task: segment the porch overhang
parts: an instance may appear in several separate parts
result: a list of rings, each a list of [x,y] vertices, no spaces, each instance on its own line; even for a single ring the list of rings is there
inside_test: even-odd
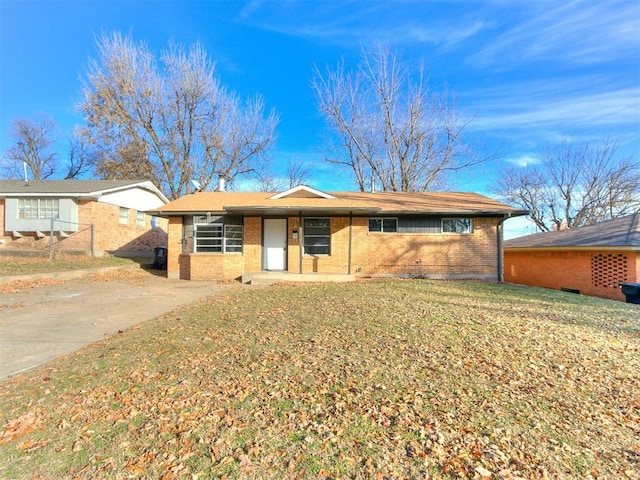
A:
[[[225,212],[235,215],[252,216],[258,216],[262,217],[267,216],[308,216],[312,215],[335,216],[366,215],[379,214],[382,209],[375,207],[335,207],[289,206],[278,206],[274,207],[260,206],[224,206]]]

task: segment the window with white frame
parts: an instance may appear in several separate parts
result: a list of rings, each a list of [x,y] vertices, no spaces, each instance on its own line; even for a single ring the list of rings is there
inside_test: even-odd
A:
[[[375,218],[368,218],[368,232],[379,232],[394,233],[398,231],[398,218],[388,218],[379,217]]]
[[[331,235],[330,228],[330,218],[305,218],[303,221],[303,242],[304,254],[311,255],[330,255],[330,250]]]
[[[41,199],[33,198],[22,198],[18,200],[18,219],[44,219],[59,218],[59,199],[53,199],[45,198]]]
[[[467,234],[472,233],[472,222],[471,218],[442,218],[442,233],[450,233]]]
[[[222,216],[212,222],[207,222],[205,217],[195,217],[193,226],[194,252],[199,253],[241,253],[243,240],[243,226],[234,224],[224,224],[224,220]]]
[[[119,224],[124,225],[128,225],[129,215],[129,209],[125,207],[119,207]]]
[[[136,219],[137,227],[140,228],[144,228],[145,224],[145,213],[143,212],[138,211],[136,215]]]

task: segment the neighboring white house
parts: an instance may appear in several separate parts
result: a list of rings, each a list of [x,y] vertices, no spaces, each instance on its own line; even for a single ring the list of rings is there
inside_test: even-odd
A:
[[[145,212],[157,209],[169,201],[152,182],[136,180],[55,180],[36,181],[0,180],[0,218],[3,228],[0,238],[0,250],[45,251],[54,242],[58,250],[80,252],[93,250],[95,254],[111,253],[123,256],[152,256],[154,247],[166,244],[166,220],[149,216]]]

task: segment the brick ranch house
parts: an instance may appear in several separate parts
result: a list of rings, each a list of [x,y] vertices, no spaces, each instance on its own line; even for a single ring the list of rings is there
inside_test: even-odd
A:
[[[155,213],[168,217],[168,274],[169,278],[225,280],[236,279],[250,272],[278,271],[293,274],[342,274],[354,277],[376,275],[418,276],[446,279],[462,278],[498,281],[502,279],[502,224],[505,219],[527,213],[478,194],[470,193],[365,193],[347,192],[325,193],[304,185],[279,193],[253,192],[200,192],[187,195],[165,205]]]
[[[136,180],[52,180],[37,181],[0,180],[0,223],[3,227],[0,239],[0,254],[35,252],[48,253],[50,244],[54,245],[55,251],[90,254],[93,237],[93,253],[98,256],[107,253],[122,256],[153,256],[154,247],[167,245],[167,220],[148,215],[145,211],[158,209],[169,201],[152,182]]]
[[[593,225],[561,231],[547,232],[524,236],[506,241],[504,250],[505,266],[505,280],[520,284],[573,291],[588,295],[617,300],[625,301],[625,296],[619,287],[622,282],[640,282],[640,212],[631,215]]]

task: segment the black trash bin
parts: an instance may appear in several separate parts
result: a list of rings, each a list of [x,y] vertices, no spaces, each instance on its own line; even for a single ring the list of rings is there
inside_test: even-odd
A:
[[[620,287],[622,291],[626,298],[626,302],[634,304],[640,304],[640,283],[620,283]]]
[[[167,270],[167,247],[162,246],[154,248],[154,256],[153,269],[162,270]]]

